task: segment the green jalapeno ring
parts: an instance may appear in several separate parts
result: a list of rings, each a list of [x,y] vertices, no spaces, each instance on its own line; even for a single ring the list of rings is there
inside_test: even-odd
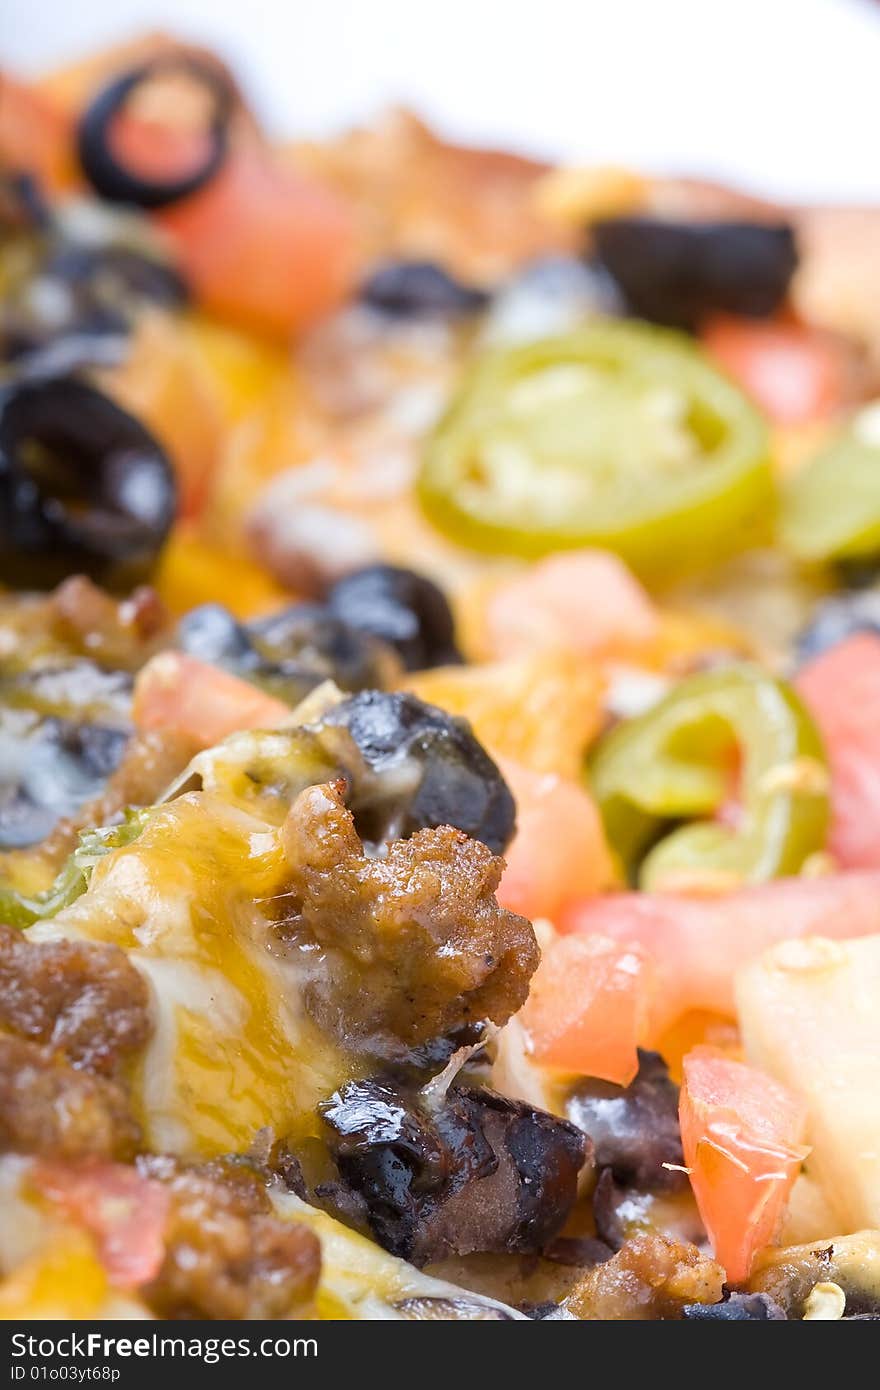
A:
[[[94,865],[109,852],[132,843],[140,834],[153,807],[136,809],[131,807],[126,810],[124,820],[118,824],[81,831],[78,844],[62,866],[53,884],[46,892],[31,896],[23,894],[0,879],[0,922],[12,927],[24,929],[41,920],[51,918],[86,892]]]
[[[606,321],[565,336],[491,353],[479,361],[426,445],[418,483],[419,498],[428,517],[451,538],[477,549],[535,558],[557,549],[591,546],[613,549],[642,573],[675,571],[704,564],[744,543],[752,529],[772,515],[775,500],[766,427],[760,415],[734,385],[713,368],[684,335],[639,324]]]
[[[849,427],[792,477],[783,491],[780,518],[780,533],[783,544],[799,559],[809,561],[867,557],[880,552],[880,409],[875,404],[855,416]]]
[[[619,725],[601,741],[589,765],[590,780],[610,842],[628,876],[645,889],[663,889],[702,879],[731,885],[798,873],[807,858],[824,847],[829,814],[827,770],[820,735],[792,689],[750,664],[739,664],[688,677],[647,713]],[[742,824],[734,828],[711,819],[728,797],[738,760]],[[668,829],[683,820],[694,820],[698,823]]]

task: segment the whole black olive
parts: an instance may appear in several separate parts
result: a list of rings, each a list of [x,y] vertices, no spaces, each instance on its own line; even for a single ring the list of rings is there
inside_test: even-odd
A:
[[[338,617],[357,629],[374,634],[395,648],[408,671],[461,662],[461,657],[455,645],[452,613],[444,594],[431,580],[410,570],[389,565],[376,564],[351,572],[339,580],[330,590],[327,597],[328,606]]]
[[[796,644],[796,655],[800,662],[808,662],[846,638],[860,632],[869,632],[880,636],[880,589],[867,589],[829,598],[818,604],[808,626],[799,634]]]
[[[217,69],[190,56],[175,54],[139,66],[121,75],[101,91],[82,116],[77,131],[77,148],[82,169],[95,191],[107,201],[150,209],[166,207],[198,191],[216,175],[227,155],[229,121],[234,99],[232,86]],[[182,71],[209,91],[213,109],[207,132],[209,143],[204,159],[198,168],[184,175],[162,179],[151,179],[131,171],[122,164],[113,149],[112,126],[137,88],[172,70]]]
[[[595,256],[620,287],[631,313],[654,323],[693,330],[710,313],[723,312],[758,318],[772,315],[785,298],[798,261],[795,240],[791,226],[734,222],[677,222],[648,217],[611,219],[597,222],[592,230]]]
[[[378,845],[390,839],[404,838],[425,827],[452,826],[485,843],[495,854],[503,851],[515,828],[515,801],[500,772],[465,722],[406,693],[388,693],[372,690],[355,695],[330,709],[321,721],[325,730],[344,729],[355,743],[369,775],[353,789],[350,802],[361,837]]]
[[[142,580],[152,568],[175,516],[176,488],[170,462],[154,437],[134,418],[97,389],[71,376],[18,381],[0,394],[0,581],[19,587],[48,589],[73,573],[82,572],[109,588],[125,589]]]
[[[480,313],[488,304],[491,297],[485,290],[464,284],[453,277],[441,266],[429,261],[400,261],[386,264],[376,269],[361,287],[359,297],[364,304],[393,318],[447,317],[452,318]]]

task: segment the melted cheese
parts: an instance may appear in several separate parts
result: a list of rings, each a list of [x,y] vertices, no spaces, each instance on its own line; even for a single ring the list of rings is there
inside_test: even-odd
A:
[[[8,1155],[0,1158],[0,1320],[47,1319],[149,1318],[146,1307],[133,1297],[111,1288],[90,1237],[46,1207],[28,1187],[29,1159]]]
[[[136,1295],[123,1292],[111,1286],[90,1235],[61,1218],[55,1209],[41,1200],[28,1184],[30,1160],[8,1156],[0,1159],[0,1319],[46,1318],[67,1319],[141,1319],[153,1316]],[[288,1193],[271,1192],[275,1213],[283,1220],[301,1222],[314,1231],[322,1245],[322,1273],[316,1297],[317,1316],[323,1320],[403,1320],[418,1317],[522,1319],[523,1315],[491,1298],[425,1274]],[[406,1307],[410,1300],[423,1301],[430,1312]]]
[[[295,961],[281,959],[265,904],[283,889],[285,869],[277,806],[255,800],[246,806],[215,790],[187,793],[157,810],[136,842],[107,856],[96,866],[88,892],[51,922],[30,929],[35,940],[63,936],[113,943],[123,948],[149,982],[153,1000],[155,1031],[134,1076],[135,1095],[150,1148],[204,1156],[246,1149],[259,1129],[269,1125],[279,1134],[307,1135],[316,1127],[315,1106],[356,1068],[309,1019],[301,1004],[301,976]]]
[[[449,1319],[464,1318],[467,1313],[474,1319],[497,1316],[524,1321],[524,1316],[501,1302],[424,1273],[401,1259],[389,1254],[369,1240],[346,1227],[326,1213],[308,1205],[293,1195],[275,1193],[272,1200],[278,1214],[309,1226],[320,1239],[322,1250],[322,1273],[317,1298],[318,1315],[321,1319],[408,1320],[416,1314],[404,1310],[408,1300],[424,1300],[452,1306],[445,1316]]]

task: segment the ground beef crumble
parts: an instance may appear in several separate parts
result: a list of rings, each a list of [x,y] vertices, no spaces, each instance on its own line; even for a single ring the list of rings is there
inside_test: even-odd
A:
[[[101,1075],[114,1075],[124,1058],[141,1048],[149,1037],[148,991],[144,980],[119,947],[68,940],[33,942],[21,932],[0,924],[0,1029],[62,1052],[73,1066]]]
[[[632,1236],[614,1256],[588,1272],[564,1301],[567,1311],[582,1320],[639,1320],[681,1318],[683,1307],[699,1303],[714,1304],[722,1298],[724,1275],[722,1267],[702,1253],[692,1244],[645,1232]]]
[[[0,924],[0,1149],[73,1157],[131,1157],[139,1144],[139,1129],[130,1112],[121,1073],[125,1062],[144,1046],[151,1031],[146,984],[122,951],[114,946],[69,941],[33,942],[16,930]]]
[[[302,1225],[275,1217],[261,1177],[252,1167],[239,1160],[221,1159],[195,1165],[170,1157],[146,1156],[138,1160],[139,1171],[165,1185],[171,1200],[164,1261],[156,1279],[141,1292],[147,1303],[160,1316],[168,1318],[243,1319],[297,1318],[309,1315],[320,1271],[320,1244],[314,1234]]]
[[[304,789],[291,808],[283,832],[291,873],[279,932],[294,945],[322,947],[324,968],[316,969],[306,988],[306,1001],[320,1023],[349,1044],[391,1055],[402,1047],[413,1047],[485,1018],[502,1025],[523,1003],[540,953],[529,922],[499,906],[495,897],[504,863],[481,843],[448,826],[421,830],[407,840],[390,843],[384,857],[366,858],[339,786],[327,784]]]
[[[0,1150],[72,1159],[101,1157],[122,1160],[131,1158],[139,1145],[141,1131],[130,1113],[127,1091],[121,1083],[74,1068],[61,1054],[39,1044],[0,1034]]]

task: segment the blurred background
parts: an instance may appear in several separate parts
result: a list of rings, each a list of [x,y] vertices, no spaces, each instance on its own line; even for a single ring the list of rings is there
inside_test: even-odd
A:
[[[214,46],[235,66],[271,129],[287,134],[318,134],[364,120],[388,104],[407,103],[451,135],[475,143],[492,142],[571,161],[629,163],[648,169],[718,176],[766,193],[820,200],[880,201],[880,161],[876,158],[877,76],[880,71],[880,5],[874,0],[535,0],[193,0],[0,0],[0,61],[33,72],[150,28],[163,27]]]

